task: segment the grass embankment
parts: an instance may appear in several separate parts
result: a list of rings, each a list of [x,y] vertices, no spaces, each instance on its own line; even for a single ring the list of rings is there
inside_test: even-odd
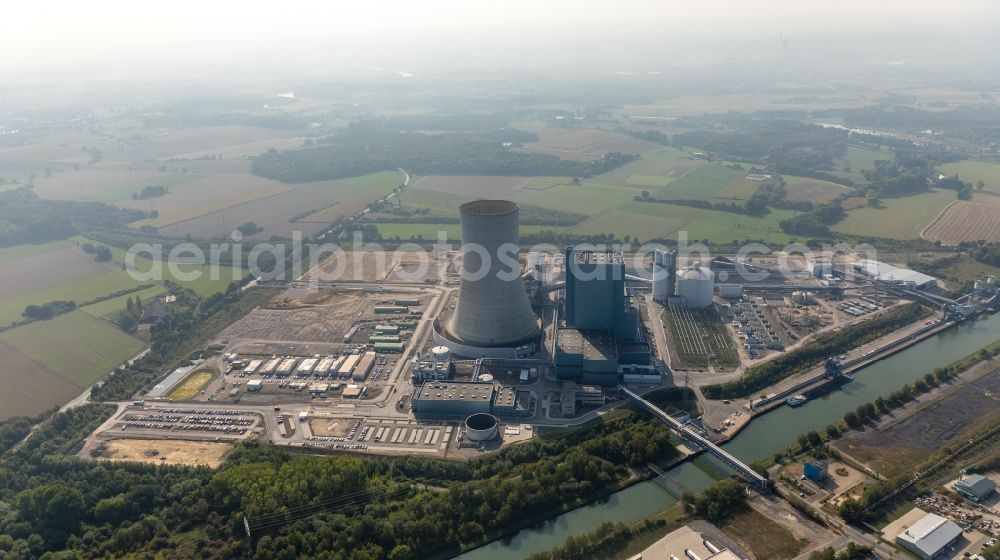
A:
[[[167,395],[167,398],[171,400],[187,400],[194,397],[210,382],[218,375],[217,370],[210,368],[195,370],[190,374]]]
[[[709,399],[726,399],[746,397],[793,375],[804,371],[818,364],[829,356],[839,355],[890,333],[925,317],[929,312],[919,304],[911,303],[889,312],[881,316],[820,337],[814,342],[770,361],[752,368],[738,380],[703,388],[703,394]]]

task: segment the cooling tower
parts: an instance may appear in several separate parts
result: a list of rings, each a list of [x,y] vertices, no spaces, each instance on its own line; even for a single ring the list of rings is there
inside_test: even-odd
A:
[[[515,248],[518,242],[519,208],[515,202],[499,200],[480,200],[464,204],[460,209],[463,263],[463,270],[456,307],[447,329],[451,339],[469,346],[484,347],[514,346],[538,336],[537,322],[523,285],[519,268],[511,274],[511,267],[499,259],[501,247],[509,243]],[[506,249],[516,261],[516,249],[512,252],[510,244]],[[511,261],[509,253],[505,260]]]

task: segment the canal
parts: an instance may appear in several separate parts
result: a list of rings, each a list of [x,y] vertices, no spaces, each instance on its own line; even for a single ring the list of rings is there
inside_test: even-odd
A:
[[[912,382],[937,368],[948,364],[1000,339],[1000,313],[971,321],[932,337],[858,372],[854,381],[796,408],[784,406],[755,419],[723,448],[747,464],[768,457],[792,444],[800,434],[813,430],[821,431],[828,425],[842,418],[844,413]],[[677,502],[681,488],[696,492],[702,490],[724,475],[725,467],[712,457],[704,455],[675,467],[667,472],[669,492],[660,482],[645,481],[615,493],[604,499],[572,510],[533,527],[526,528],[511,536],[459,555],[458,560],[515,560],[559,546],[569,537],[587,533],[606,521],[632,522],[652,515]]]

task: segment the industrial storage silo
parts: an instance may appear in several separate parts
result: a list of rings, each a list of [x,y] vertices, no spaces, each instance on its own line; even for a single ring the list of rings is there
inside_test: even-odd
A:
[[[655,302],[665,303],[670,295],[669,291],[669,287],[672,283],[670,277],[670,270],[657,264],[654,264],[652,274],[652,297]]]
[[[538,252],[531,252],[527,254],[526,265],[527,270],[532,272],[535,278],[541,286],[546,286],[548,283],[548,267],[545,254]]]
[[[682,297],[685,304],[688,308],[705,308],[712,305],[714,288],[714,282],[711,271],[701,267],[700,261],[695,261],[692,265],[681,272],[678,277],[678,295]]]
[[[435,363],[446,363],[450,360],[451,356],[450,349],[446,346],[440,345],[432,348],[431,351],[432,361]]]
[[[478,347],[502,347],[520,344],[538,336],[537,322],[529,302],[519,270],[511,271],[509,264],[501,262],[502,250],[508,260],[513,249],[516,262],[516,249],[519,237],[519,207],[515,202],[500,200],[477,200],[460,206],[463,268],[456,308],[447,328],[449,336],[461,344]]]

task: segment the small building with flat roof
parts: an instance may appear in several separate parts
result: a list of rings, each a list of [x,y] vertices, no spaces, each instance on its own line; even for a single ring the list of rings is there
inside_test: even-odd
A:
[[[984,500],[992,494],[996,488],[996,483],[983,475],[975,474],[966,477],[956,482],[953,486],[956,492],[978,503]]]
[[[509,386],[501,386],[496,391],[493,406],[493,410],[494,414],[503,415],[510,415],[515,413],[517,401],[517,388]]]

